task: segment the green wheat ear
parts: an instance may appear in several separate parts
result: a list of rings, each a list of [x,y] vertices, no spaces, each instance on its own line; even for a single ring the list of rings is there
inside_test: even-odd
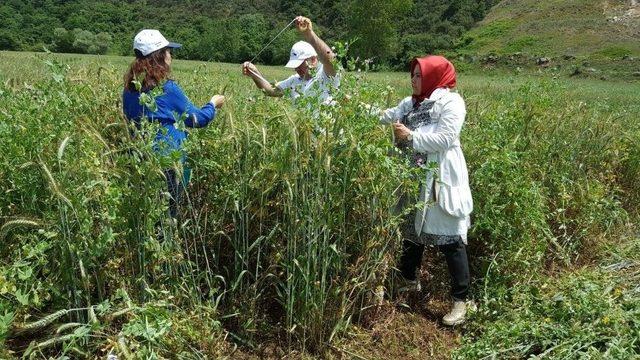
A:
[[[59,147],[57,154],[58,158],[58,160],[61,160],[62,158],[67,145],[70,140],[70,138],[68,135],[62,142]]]
[[[0,229],[0,242],[3,241],[11,229],[19,227],[36,227],[41,226],[39,222],[29,219],[24,218],[22,219],[18,219],[10,220],[4,223]]]
[[[53,193],[59,197],[64,202],[71,207],[73,207],[72,203],[71,202],[60,190],[52,174],[45,164],[42,161],[40,164],[50,184],[50,187]]]
[[[33,330],[42,328],[50,324],[70,312],[70,310],[62,309],[45,317],[38,321],[32,323],[26,324],[19,329],[24,331]]]

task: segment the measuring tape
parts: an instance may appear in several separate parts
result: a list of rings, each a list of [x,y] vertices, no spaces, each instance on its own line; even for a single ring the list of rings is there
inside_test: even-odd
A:
[[[251,63],[266,49],[286,30],[295,22],[296,18],[294,18],[291,22],[276,35],[271,41],[258,52],[258,54],[253,57],[250,61]]]

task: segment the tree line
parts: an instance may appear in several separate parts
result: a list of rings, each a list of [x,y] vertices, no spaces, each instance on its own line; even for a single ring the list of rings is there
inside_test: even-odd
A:
[[[413,56],[455,49],[462,34],[480,20],[497,0],[238,0],[190,0],[182,1],[160,0],[124,1],[105,0],[99,1],[77,0],[5,0],[0,6],[0,16],[4,23],[0,31],[0,50],[41,51],[45,48],[57,52],[132,55],[131,42],[136,32],[143,28],[158,28],[169,38],[185,45],[177,56],[186,59],[231,62],[240,62],[251,58],[295,16],[302,14],[311,18],[320,34],[331,43],[336,40],[351,41],[350,55],[363,59],[372,59],[375,64],[392,67],[403,67]],[[260,55],[259,62],[269,64],[281,64],[287,59],[290,45],[298,39],[295,31],[287,31]]]

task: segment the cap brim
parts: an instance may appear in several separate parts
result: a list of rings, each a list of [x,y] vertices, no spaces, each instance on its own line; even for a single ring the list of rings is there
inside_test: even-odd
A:
[[[169,43],[166,47],[175,49],[183,47],[182,46],[182,44],[171,42],[169,42]]]
[[[304,61],[305,60],[289,60],[285,67],[289,68],[293,68],[294,69],[300,66]]]

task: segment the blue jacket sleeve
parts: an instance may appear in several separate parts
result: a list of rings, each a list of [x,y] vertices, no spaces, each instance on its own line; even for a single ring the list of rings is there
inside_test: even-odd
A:
[[[206,126],[214,119],[216,112],[215,107],[210,103],[208,103],[201,108],[199,108],[192,104],[183,91],[175,82],[171,81],[167,84],[168,87],[167,92],[171,94],[172,106],[175,112],[181,116],[187,116],[184,120],[187,127],[197,128]]]

